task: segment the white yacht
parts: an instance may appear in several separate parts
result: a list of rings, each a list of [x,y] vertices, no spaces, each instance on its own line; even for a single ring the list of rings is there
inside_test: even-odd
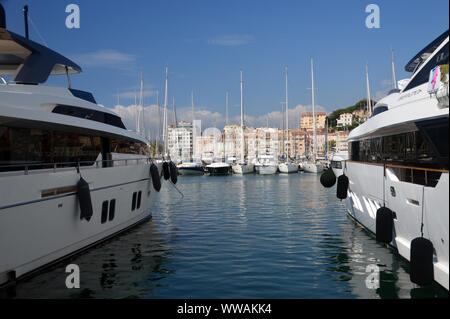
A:
[[[278,167],[272,156],[268,155],[260,155],[254,167],[255,167],[256,174],[257,173],[261,175],[271,175],[277,173]]]
[[[106,108],[97,105],[92,93],[71,89],[69,74],[80,73],[81,69],[77,64],[50,49],[6,29],[4,10],[0,3],[0,285],[11,283],[51,263],[95,244],[150,218],[152,202],[161,185],[160,177],[161,165],[157,166],[148,155],[148,144],[144,138],[126,129],[120,117]],[[67,75],[68,88],[41,86],[49,77],[58,74]]]
[[[211,176],[223,175],[227,175],[231,174],[232,169],[230,164],[223,162],[214,162],[210,164],[205,166],[205,169],[207,173]]]
[[[203,167],[200,163],[190,162],[184,162],[178,165],[177,164],[178,172],[179,174],[183,176],[198,175],[203,175],[204,171]]]
[[[324,170],[324,166],[319,162],[314,162],[314,161],[312,162],[306,162],[302,163],[302,168],[304,172],[313,173],[320,173]]]
[[[448,290],[449,284],[449,132],[448,72],[449,56],[449,39],[448,30],[422,50],[406,65],[405,71],[413,73],[404,88],[394,90],[374,106],[372,117],[352,131],[349,136],[349,159],[346,163],[345,173],[348,178],[348,183],[346,204],[349,215],[359,223],[374,233],[379,241],[388,243],[396,248],[401,256],[410,261],[410,271],[411,281],[420,284],[425,284],[433,279]]]
[[[254,171],[254,165],[250,163],[246,163],[244,159],[245,146],[244,129],[244,121],[243,98],[243,90],[242,69],[240,72],[240,81],[241,103],[241,122],[240,129],[241,127],[240,146],[240,161],[232,166],[232,169],[235,174],[246,174],[253,173]]]
[[[280,173],[286,173],[284,174],[294,173],[298,172],[299,168],[299,165],[291,162],[283,162],[278,165],[278,170],[279,168]]]

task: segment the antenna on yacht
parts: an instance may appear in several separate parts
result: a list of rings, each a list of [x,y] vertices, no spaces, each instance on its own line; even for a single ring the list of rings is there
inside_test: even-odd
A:
[[[392,77],[393,89],[397,89],[397,84],[395,72],[394,57],[394,51],[395,50],[391,49],[392,59]]]
[[[370,93],[370,85],[368,71],[368,66],[366,63],[366,78],[367,96],[367,107],[368,117],[370,117],[372,113],[372,109]]]
[[[65,66],[66,75],[68,83],[68,88],[71,89],[71,82],[68,68],[69,67]]]
[[[6,16],[5,11],[2,5],[0,3],[0,28],[2,28],[6,29]]]
[[[24,17],[25,31],[25,38],[28,39],[29,39],[28,21],[28,5],[25,5],[23,8]]]

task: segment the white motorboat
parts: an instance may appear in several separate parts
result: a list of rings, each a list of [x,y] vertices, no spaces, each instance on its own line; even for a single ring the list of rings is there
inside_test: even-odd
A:
[[[348,137],[350,158],[346,163],[345,173],[349,182],[346,202],[348,214],[360,224],[376,235],[377,240],[395,247],[400,255],[410,262],[410,273],[411,281],[420,285],[427,284],[434,280],[448,290],[449,286],[449,134],[448,74],[449,54],[449,35],[448,30],[422,50],[406,65],[405,70],[413,74],[402,89],[394,87],[390,94],[379,101],[373,108],[372,116],[365,122],[353,130]],[[368,110],[372,112],[372,106],[368,103]]]
[[[333,171],[335,176],[338,177],[343,174],[345,165],[345,161],[349,158],[348,154],[348,150],[341,150],[343,151],[338,151],[335,153],[333,155],[330,162],[330,167]]]
[[[205,166],[205,168],[208,174],[212,176],[219,175],[227,175],[231,174],[232,169],[230,164],[221,162],[217,162]]]
[[[202,175],[204,174],[204,170],[202,165],[198,163],[192,162],[184,162],[186,163],[182,163],[177,166],[178,170],[178,173],[183,176],[196,175]]]
[[[120,117],[105,107],[98,106],[91,93],[73,89],[70,85],[70,74],[81,73],[81,68],[69,59],[39,44],[6,29],[4,10],[0,3],[0,264],[0,285],[17,280],[36,270],[76,253],[129,228],[151,218],[151,207],[158,190],[154,183],[160,183],[160,175],[153,168],[161,169],[161,163],[153,164],[146,139],[126,129]],[[39,85],[55,74],[66,74],[69,88]],[[9,82],[2,75],[9,75]]]

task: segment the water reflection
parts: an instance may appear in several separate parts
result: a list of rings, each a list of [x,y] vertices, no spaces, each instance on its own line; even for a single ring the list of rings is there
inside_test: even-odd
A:
[[[409,281],[408,264],[387,247],[378,243],[366,232],[346,217],[344,204],[336,200],[336,188],[326,189],[320,185],[318,174],[300,174],[261,176],[255,175],[214,177],[204,176],[180,178],[177,186],[184,195],[184,200],[172,186],[165,184],[156,201],[152,220],[77,257],[56,266],[39,275],[19,283],[8,296],[3,292],[2,298],[236,298],[401,298],[448,297],[448,293],[436,284],[426,287],[417,287]],[[65,288],[65,266],[70,263],[79,264],[81,272],[81,290],[70,290]],[[366,287],[367,265],[377,265],[380,271],[379,289],[370,289]]]

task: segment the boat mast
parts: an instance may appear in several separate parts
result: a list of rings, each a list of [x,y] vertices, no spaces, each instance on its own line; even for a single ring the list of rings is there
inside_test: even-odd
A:
[[[174,120],[176,127],[178,124],[176,110],[175,101],[175,97],[173,97],[173,102],[172,100],[173,106]]]
[[[243,127],[244,123],[243,98],[243,72],[244,71],[240,70],[240,84],[241,104],[241,141],[240,145],[241,151],[240,158],[241,156],[241,163],[244,163],[244,131]]]
[[[370,117],[372,113],[372,108],[370,94],[370,85],[368,71],[368,65],[366,65],[366,78],[367,96],[367,107],[368,117]]]
[[[195,138],[196,134],[196,130],[194,124],[195,119],[194,104],[194,92],[192,89],[191,94],[191,98],[192,116],[192,140],[193,146],[192,155],[192,159],[197,156],[195,151],[196,147],[195,141],[196,142]]]
[[[288,112],[288,69],[286,66],[285,70],[286,76],[286,102],[285,100],[286,104],[285,110],[286,114],[286,142],[287,140],[286,147],[286,161],[288,161],[289,157],[289,131]]]
[[[135,88],[135,103],[134,103],[136,111],[136,130],[137,134],[140,134],[140,109],[137,103],[137,93]]]
[[[314,82],[314,73],[313,60],[311,57],[311,69],[312,89],[312,102],[313,122],[313,159],[314,163],[316,161],[317,153],[316,128],[315,109],[315,101]]]
[[[167,156],[168,154],[168,147],[167,143],[168,139],[168,126],[167,128],[168,122],[167,116],[168,104],[168,68],[166,65],[166,73],[165,90],[165,94],[164,113],[164,125],[163,129],[164,149],[164,155]]]
[[[143,137],[146,138],[145,120],[145,112],[144,105],[143,88],[143,74],[141,71],[140,88],[140,108],[142,111],[142,121]]]
[[[194,106],[194,91],[192,91],[191,94],[191,99],[192,115],[192,124],[194,124],[195,117]]]
[[[229,125],[229,121],[228,106],[229,97],[229,93],[227,90],[226,95],[226,125]]]
[[[392,59],[392,78],[393,88],[396,89],[397,89],[397,85],[395,72],[394,57],[394,53],[393,49],[391,49]]]
[[[159,97],[159,92],[158,90],[156,91],[157,103],[158,119],[157,136],[157,147],[160,142],[161,120]],[[157,151],[159,155],[159,147],[157,150]]]

